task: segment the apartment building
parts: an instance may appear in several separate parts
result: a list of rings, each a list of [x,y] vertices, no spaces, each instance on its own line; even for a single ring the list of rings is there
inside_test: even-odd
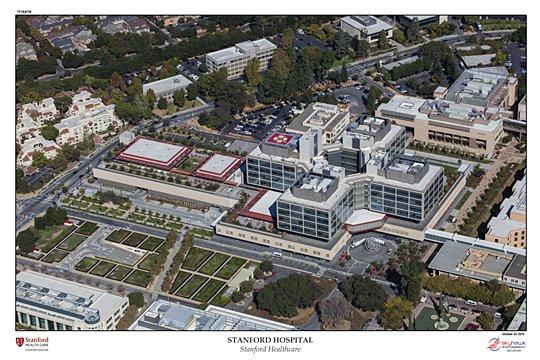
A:
[[[214,72],[222,68],[227,68],[228,80],[238,78],[242,76],[249,60],[256,58],[260,61],[260,72],[267,69],[275,51],[277,48],[275,44],[265,39],[260,39],[255,41],[247,41],[239,43],[232,47],[213,52],[206,55],[206,64],[209,72]]]
[[[32,165],[33,161],[34,154],[37,152],[41,152],[48,159],[55,158],[60,148],[55,141],[47,140],[40,135],[39,132],[32,137],[28,139],[26,139],[21,143],[21,149],[17,156],[17,160],[16,162],[18,166],[23,166],[27,167]]]
[[[22,271],[16,275],[16,322],[36,330],[115,330],[116,326],[128,307],[128,298],[108,293],[100,289],[47,275],[31,271]]]
[[[390,39],[393,35],[394,26],[374,16],[366,15],[355,15],[341,18],[340,21],[340,29],[352,36],[365,40],[370,44],[378,41],[383,33]]]
[[[18,42],[16,45],[16,64],[20,58],[23,58],[29,60],[37,61],[37,55],[35,50],[31,44],[24,42]]]
[[[174,100],[174,92],[186,89],[188,85],[192,83],[189,79],[182,75],[177,75],[175,76],[159,80],[149,83],[143,85],[143,92],[145,95],[151,89],[153,90],[156,96],[156,99],[162,98],[166,99],[168,103],[172,103]]]
[[[59,145],[70,144],[74,144],[83,140],[86,135],[100,133],[106,131],[111,128],[116,129],[123,125],[121,120],[114,113],[114,105],[104,105],[99,98],[92,97],[92,94],[86,91],[82,91],[73,97],[73,103],[66,114],[68,117],[61,120],[61,122],[54,125],[59,131],[59,135],[56,140]]]
[[[399,125],[403,126],[412,133],[415,140],[455,148],[464,149],[478,154],[485,155],[495,151],[495,146],[503,135],[503,121],[512,115],[508,111],[495,107],[486,107],[439,99],[431,100],[400,95],[394,95],[388,103],[381,104],[375,112],[376,116],[388,119]]]
[[[59,113],[54,103],[54,99],[51,97],[43,99],[41,102],[34,102],[23,104],[17,113],[17,122],[22,124],[35,126],[36,127],[40,127],[44,125],[44,122],[49,121],[55,120],[55,118]]]
[[[322,140],[323,144],[330,144],[335,142],[341,135],[350,123],[350,112],[346,109],[341,109],[336,105],[317,102],[310,105],[286,127],[286,131],[302,135],[309,131],[309,129],[315,129],[320,130],[323,135]]]

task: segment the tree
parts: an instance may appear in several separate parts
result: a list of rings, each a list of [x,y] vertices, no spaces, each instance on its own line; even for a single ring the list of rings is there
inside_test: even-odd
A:
[[[388,46],[388,42],[387,38],[386,31],[381,31],[380,36],[378,42],[378,47],[381,49],[386,49]]]
[[[30,253],[34,248],[37,238],[33,231],[29,229],[28,229],[21,231],[16,237],[16,244],[19,248],[19,252],[24,253]]]
[[[393,30],[393,39],[397,42],[401,44],[403,44],[406,42],[406,38],[404,33],[401,29],[397,28]]]
[[[67,111],[69,107],[72,103],[72,98],[68,96],[64,95],[63,96],[59,96],[55,98],[54,99],[54,103],[56,107],[61,113],[65,113]]]
[[[307,308],[313,306],[314,302],[322,295],[322,289],[313,280],[310,276],[298,274],[293,274],[289,276],[268,284],[256,293],[255,301],[259,309],[263,309],[269,311],[271,315],[276,316],[295,317],[298,313],[297,308]]]
[[[131,91],[133,95],[142,94],[143,94],[143,90],[142,81],[137,77],[135,77],[132,81],[131,85],[129,90]]]
[[[417,256],[416,256],[411,259],[411,261],[405,262],[401,265],[402,285],[406,298],[412,302],[413,304],[417,304],[419,301],[421,296],[422,284],[421,274],[422,270],[422,265],[419,260]]]
[[[380,314],[379,320],[381,325],[386,329],[392,330],[396,330],[400,329],[403,325],[403,319],[410,318],[413,308],[413,304],[405,298],[400,296],[395,297],[391,298],[385,303],[383,308]]]
[[[420,39],[420,27],[419,22],[417,18],[414,18],[412,22],[409,25],[406,30],[408,42],[415,43]]]
[[[153,89],[148,89],[146,93],[146,97],[148,101],[148,105],[149,105],[152,110],[156,104],[157,98]]]
[[[352,305],[365,311],[376,311],[382,308],[388,297],[388,295],[384,289],[378,284],[369,278],[358,275],[351,276],[339,284],[338,288],[351,303]]]
[[[41,167],[45,166],[48,162],[48,160],[44,154],[40,151],[34,151],[33,153],[33,157],[32,166],[37,167]]]
[[[282,48],[278,48],[274,53],[271,63],[271,69],[277,73],[277,74],[283,78],[286,78],[292,69],[294,65],[294,53],[291,57],[287,52],[287,51]]]
[[[174,100],[174,104],[179,107],[183,107],[185,104],[185,96],[186,94],[184,90],[182,88],[181,90],[175,91],[173,96]]]
[[[116,72],[114,72],[111,76],[109,80],[111,86],[119,89],[123,91],[125,90],[125,84],[120,74]]]
[[[484,330],[493,330],[494,326],[494,316],[490,313],[484,312],[482,313],[476,317],[476,323],[477,321]]]
[[[504,66],[506,62],[508,59],[508,53],[507,53],[503,51],[497,51],[496,55],[493,59],[492,61],[492,65],[497,66]]]
[[[187,94],[186,95],[187,99],[191,101],[195,100],[198,94],[199,90],[196,84],[194,83],[192,83],[188,85],[186,89],[187,90]]]
[[[351,36],[340,29],[341,30],[338,30],[334,38],[333,44],[334,52],[335,50],[335,55],[337,59],[341,59],[347,54],[349,46],[351,42]]]
[[[240,301],[244,300],[245,297],[244,294],[239,291],[234,291],[231,296],[231,300],[236,303],[240,302]]]
[[[41,130],[41,135],[47,140],[55,140],[57,137],[59,133],[58,129],[52,125],[45,125]]]
[[[157,104],[158,109],[163,110],[165,110],[167,108],[168,104],[166,99],[162,97],[160,97]]]
[[[356,38],[354,38],[358,40],[355,43],[355,51],[357,56],[361,58],[365,58],[369,56],[370,51],[370,47],[368,41],[364,40],[363,39],[359,40]]]
[[[253,291],[253,285],[251,281],[248,280],[241,282],[239,288],[241,293],[245,294],[250,292]]]
[[[369,114],[373,114],[375,111],[379,100],[382,95],[382,90],[377,87],[373,86],[372,88],[371,86],[366,102],[366,109]]]
[[[257,267],[254,271],[254,275],[253,275],[256,280],[262,279],[263,277],[263,271],[259,268],[261,267]]]
[[[265,260],[260,263],[259,268],[264,272],[272,272],[273,270],[273,263],[269,260]]]
[[[204,63],[201,63],[198,67],[199,72],[204,73],[208,72],[208,69],[206,63],[202,62]]]
[[[128,293],[129,305],[136,306],[137,308],[141,308],[145,306],[145,302],[143,294],[140,292],[133,292],[129,294]]]
[[[340,82],[346,82],[348,79],[348,71],[346,66],[345,63],[343,63],[341,68],[340,77]]]
[[[329,299],[322,300],[318,305],[318,309],[319,315],[321,321],[325,327],[336,327],[340,325],[342,321],[352,316],[353,312],[349,304],[344,297],[340,296],[336,296]]]
[[[285,48],[289,48],[292,46],[294,39],[294,34],[292,29],[288,27],[284,29],[282,37],[282,47]]]
[[[165,61],[160,71],[159,70],[159,75],[160,79],[163,79],[171,77],[176,75],[176,70],[175,68],[170,61]]]
[[[260,62],[257,58],[253,58],[248,61],[245,70],[245,74],[249,88],[255,89],[258,86],[261,81],[261,77],[259,72],[260,70]]]
[[[22,169],[17,168],[16,171],[16,192],[19,193],[26,193],[30,191],[30,189],[27,181],[24,175],[24,173]]]
[[[526,37],[527,31],[526,26],[522,26],[512,33],[510,37],[511,41],[520,43],[521,44],[525,44],[526,42]]]

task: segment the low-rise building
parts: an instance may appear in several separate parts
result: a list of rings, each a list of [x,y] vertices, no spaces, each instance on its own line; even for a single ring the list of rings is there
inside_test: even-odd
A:
[[[141,34],[145,32],[150,32],[150,27],[147,21],[141,17],[137,16],[130,15],[128,16],[105,16],[101,17],[97,22],[97,26],[103,31],[111,35],[119,33],[127,33],[129,32],[134,33]]]
[[[412,133],[415,140],[466,150],[484,155],[495,151],[495,146],[503,136],[503,121],[511,116],[511,112],[497,107],[489,107],[445,100],[432,100],[400,95],[394,95],[388,103],[381,104],[375,112],[376,116],[388,119],[399,125],[403,126]]]
[[[210,305],[203,310],[185,305],[161,299],[152,303],[138,319],[130,326],[129,330],[158,330],[203,331],[256,331],[295,330],[295,327],[270,320],[227,309]]]
[[[37,55],[35,50],[31,44],[24,42],[18,42],[16,45],[16,64],[20,58],[25,58],[23,59],[37,61]]]
[[[78,25],[74,26],[69,26],[47,33],[45,36],[50,42],[54,46],[60,49],[64,53],[77,51],[79,52],[83,52],[88,50],[87,44],[88,45],[96,40],[97,36],[89,29],[83,25]]]
[[[485,240],[516,247],[526,248],[526,215],[527,197],[526,186],[527,188],[526,174],[523,179],[516,182],[513,189],[513,194],[502,202],[499,213],[488,222],[488,230],[485,236]]]
[[[254,41],[247,41],[239,43],[232,47],[206,54],[206,64],[209,72],[213,72],[217,71],[221,68],[227,68],[228,79],[235,79],[242,76],[249,60],[256,58],[260,63],[260,67],[259,71],[263,71],[267,69],[270,62],[277,47],[276,45],[266,39],[261,39]]]
[[[143,92],[145,96],[149,89],[153,90],[156,96],[156,99],[165,98],[171,104],[174,100],[174,92],[186,89],[188,85],[192,83],[189,79],[182,75],[177,75],[171,77],[159,80],[149,83],[143,85]]]
[[[22,166],[31,166],[33,161],[34,154],[37,152],[41,152],[47,159],[51,159],[56,156],[60,148],[55,141],[47,140],[38,134],[33,137],[28,139],[21,143],[21,149],[17,156],[17,165]]]
[[[511,287],[519,288],[522,290],[526,290],[527,280],[527,260],[526,256],[520,255],[515,255],[503,274],[503,281],[508,284],[512,284]]]
[[[38,330],[115,330],[117,323],[124,314],[128,306],[128,298],[108,293],[100,289],[47,275],[30,271],[22,271],[16,275],[16,323]]]
[[[393,35],[393,25],[389,24],[382,20],[374,16],[366,15],[355,15],[341,18],[340,23],[340,29],[354,37],[366,40],[369,43],[377,42],[383,33],[390,39]]]
[[[99,98],[92,97],[92,94],[86,91],[82,91],[73,97],[73,103],[67,113],[68,117],[61,120],[61,122],[54,125],[60,132],[56,140],[59,145],[70,144],[74,144],[83,140],[85,136],[104,132],[110,129],[117,129],[123,125],[122,121],[117,117],[114,111],[115,105],[104,105]]]
[[[323,136],[322,139],[323,144],[330,144],[335,142],[341,135],[350,123],[350,114],[347,109],[343,110],[336,105],[321,103],[317,102],[310,105],[286,127],[286,131],[298,134],[303,135],[311,129],[315,129],[320,130]]]
[[[46,121],[53,121],[59,113],[54,103],[54,99],[50,97],[51,98],[46,98],[39,102],[34,102],[23,104],[17,113],[17,122],[24,127],[39,127],[43,126]]]
[[[424,15],[399,15],[395,17],[403,26],[407,27],[411,25],[414,21],[418,21],[420,28],[426,27],[432,24],[440,24],[443,22],[448,21],[448,16]]]
[[[526,94],[521,100],[518,105],[517,116],[517,120],[525,122],[527,121],[527,107]]]

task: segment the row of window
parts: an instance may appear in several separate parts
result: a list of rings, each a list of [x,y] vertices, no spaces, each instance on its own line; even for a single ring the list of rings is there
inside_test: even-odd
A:
[[[66,331],[72,330],[72,326],[63,324],[58,322],[55,322],[51,320],[48,320],[21,312],[16,312],[16,323],[28,326],[41,330],[50,330],[48,331],[59,330],[59,331],[68,330]]]

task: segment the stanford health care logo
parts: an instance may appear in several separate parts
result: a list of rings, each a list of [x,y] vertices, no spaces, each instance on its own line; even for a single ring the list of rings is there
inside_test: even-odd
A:
[[[488,342],[488,346],[487,348],[492,351],[497,351],[500,349],[501,345],[499,338],[497,337],[498,338],[493,338]]]
[[[16,343],[18,347],[21,347],[24,343],[24,338],[22,337],[17,337],[16,339]]]

